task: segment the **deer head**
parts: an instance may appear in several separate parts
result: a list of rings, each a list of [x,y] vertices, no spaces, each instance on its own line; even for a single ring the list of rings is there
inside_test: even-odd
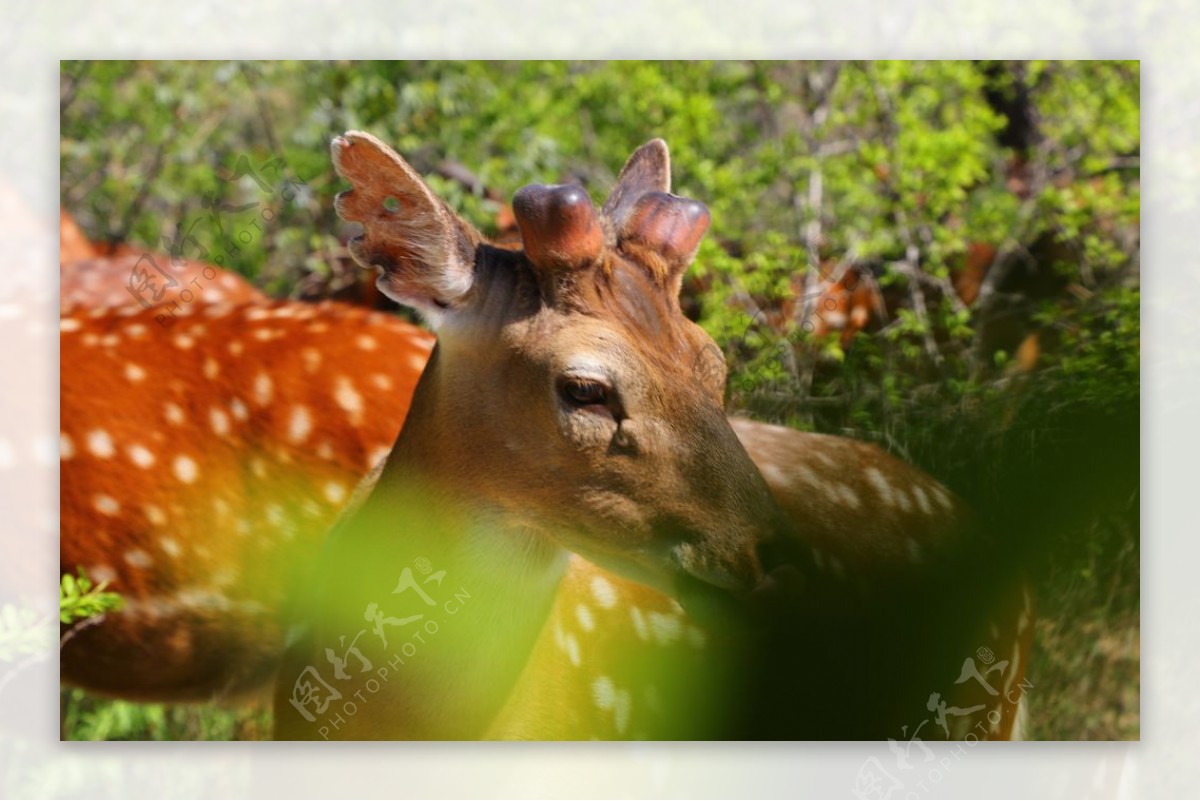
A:
[[[686,600],[693,594],[750,590],[763,576],[757,546],[774,539],[786,523],[762,478],[723,414],[724,365],[714,341],[679,311],[680,280],[709,224],[709,211],[699,202],[671,195],[666,143],[654,139],[632,154],[603,210],[596,210],[583,187],[532,185],[517,191],[513,205],[525,246],[520,252],[495,248],[448,208],[402,158],[369,134],[352,132],[332,142],[336,170],[354,186],[335,201],[340,216],[365,228],[349,247],[359,264],[378,268],[381,292],[422,312],[438,332],[438,345],[418,388],[410,416],[387,468],[400,464],[456,491],[459,502],[493,509],[604,566]]]

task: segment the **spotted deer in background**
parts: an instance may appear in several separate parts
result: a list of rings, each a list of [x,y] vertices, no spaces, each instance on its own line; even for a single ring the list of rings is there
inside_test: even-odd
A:
[[[256,691],[271,679],[282,646],[277,621],[291,578],[308,567],[317,543],[361,477],[382,458],[404,419],[416,380],[433,344],[428,334],[397,319],[338,304],[312,305],[281,301],[242,305],[190,305],[169,329],[158,324],[158,308],[142,309],[130,298],[123,307],[89,310],[77,306],[61,319],[61,566],[69,572],[78,566],[125,597],[125,608],[78,632],[62,651],[62,679],[90,690],[142,700],[201,700]],[[354,354],[373,355],[376,369],[357,370]]]

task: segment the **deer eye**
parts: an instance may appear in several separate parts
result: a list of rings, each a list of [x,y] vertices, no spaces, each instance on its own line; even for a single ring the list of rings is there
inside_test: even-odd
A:
[[[577,377],[566,377],[561,380],[559,387],[560,394],[569,405],[577,407],[608,405],[610,394],[609,387],[597,380]]]

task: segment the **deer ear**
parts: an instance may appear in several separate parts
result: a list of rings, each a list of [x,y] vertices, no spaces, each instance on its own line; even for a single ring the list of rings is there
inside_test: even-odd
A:
[[[620,231],[626,218],[640,198],[648,192],[668,193],[670,189],[670,160],[668,147],[664,140],[656,138],[639,147],[630,157],[622,169],[614,188],[603,208],[603,213]]]
[[[335,210],[345,221],[362,223],[365,232],[348,243],[351,255],[362,267],[382,267],[379,289],[397,302],[416,308],[435,323],[446,310],[460,308],[473,285],[476,248],[483,238],[439,199],[411,166],[382,141],[366,133],[353,131],[332,140],[331,151],[335,169],[353,188],[335,198]]]

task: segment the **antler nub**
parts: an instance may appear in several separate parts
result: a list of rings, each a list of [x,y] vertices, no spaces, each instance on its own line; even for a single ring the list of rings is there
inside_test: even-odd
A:
[[[710,223],[710,213],[704,204],[692,199],[679,197],[662,192],[648,192],[640,197],[631,210],[620,232],[623,240],[649,246],[662,255],[668,262],[684,267],[690,262]]]
[[[579,185],[530,185],[518,190],[513,201],[513,209],[522,234],[526,255],[536,268],[547,270],[575,269],[595,263],[601,255],[605,242],[604,232],[598,215],[587,192]]]

